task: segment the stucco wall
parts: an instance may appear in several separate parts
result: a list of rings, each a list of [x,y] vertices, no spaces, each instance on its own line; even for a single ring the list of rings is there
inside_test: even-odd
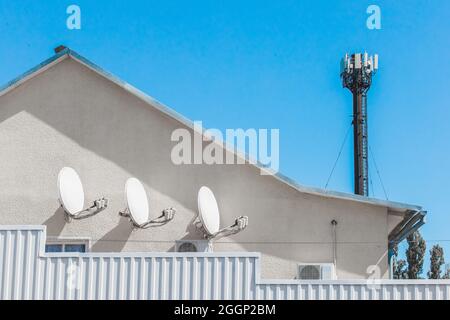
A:
[[[342,279],[367,277],[366,270],[369,265],[379,265],[382,277],[387,277],[387,250],[388,216],[386,208],[349,201],[304,194],[269,176],[261,176],[258,169],[248,165],[173,165],[169,157],[174,143],[170,141],[171,131],[182,126],[179,122],[165,115],[73,60],[66,59],[0,98],[0,224],[45,224],[50,237],[90,237],[92,241],[91,251],[172,251],[175,240],[184,238],[201,239],[191,222],[197,213],[196,196],[200,186],[207,185],[213,190],[218,200],[222,215],[222,225],[231,224],[236,216],[244,214],[249,216],[250,224],[246,231],[215,243],[215,251],[256,251],[262,253],[262,277],[293,279],[296,274],[296,263],[301,262],[332,262],[332,237],[331,220],[336,218],[338,243],[337,257],[338,277]],[[56,180],[58,172],[64,166],[71,166],[78,171],[84,184],[87,202],[103,195],[111,200],[108,209],[92,218],[67,224],[57,201]],[[145,183],[149,195],[151,214],[156,217],[164,207],[175,206],[177,213],[174,221],[162,227],[133,231],[128,221],[118,216],[118,211],[124,208],[123,193],[125,180],[133,175]]]

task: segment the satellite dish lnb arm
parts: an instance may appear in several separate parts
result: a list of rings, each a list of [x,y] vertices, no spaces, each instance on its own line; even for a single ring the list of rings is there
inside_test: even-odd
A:
[[[74,215],[71,215],[71,218],[78,220],[86,219],[87,218],[93,216],[106,209],[108,205],[108,199],[104,198],[100,198],[100,199],[94,201],[94,202],[90,207],[79,212]]]
[[[176,212],[175,208],[171,207],[163,210],[161,215],[158,217],[140,225],[139,225],[134,224],[139,228],[144,229],[146,229],[150,227],[155,227],[162,226],[166,224],[171,221],[174,217]]]
[[[237,218],[236,217],[235,223],[232,225],[222,229],[217,232],[209,237],[208,238],[212,239],[212,238],[216,239],[224,237],[235,234],[243,230],[247,227],[248,223],[248,217],[246,216],[241,216]]]

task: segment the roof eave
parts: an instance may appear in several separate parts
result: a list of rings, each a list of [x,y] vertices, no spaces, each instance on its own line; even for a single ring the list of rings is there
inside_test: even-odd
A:
[[[48,69],[68,57],[73,59],[84,65],[98,74],[113,82],[128,92],[155,108],[184,125],[203,135],[203,128],[199,128],[190,120],[162,103],[100,67],[69,48],[65,49],[14,79],[10,81],[0,88],[0,96],[1,96],[19,86],[27,80]],[[388,208],[391,212],[397,212],[403,214],[409,211],[422,211],[422,207],[414,205],[366,197],[354,194],[328,190],[300,185],[295,181],[280,173],[272,174],[276,179],[300,192],[313,195],[330,198],[353,201],[361,203],[384,207]],[[247,160],[250,158],[248,154],[228,149],[225,144],[224,148]],[[263,171],[269,171],[265,167],[257,163],[254,166]]]
[[[2,86],[0,86],[0,97],[7,93],[11,91],[29,79],[41,73],[50,68],[54,65],[67,58],[69,55],[70,49],[65,49],[60,52],[27,71],[19,76],[8,82]]]

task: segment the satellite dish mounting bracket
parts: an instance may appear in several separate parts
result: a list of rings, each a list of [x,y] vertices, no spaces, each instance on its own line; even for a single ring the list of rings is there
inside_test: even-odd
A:
[[[120,216],[129,218],[130,222],[132,223],[135,228],[146,229],[151,227],[155,227],[162,226],[173,220],[174,217],[176,213],[176,209],[172,207],[162,210],[162,214],[158,217],[142,224],[138,224],[133,220],[129,210],[128,208],[119,212]]]
[[[243,230],[248,226],[248,216],[240,216],[236,218],[234,224],[231,225],[227,227],[221,229],[217,232],[213,234],[209,234],[204,227],[201,221],[197,215],[197,219],[194,223],[195,227],[203,233],[204,238],[208,240],[217,239],[228,236],[238,233]]]
[[[61,203],[61,207],[63,208],[65,214],[66,220],[69,224],[72,220],[80,220],[88,218],[97,214],[106,209],[108,205],[108,199],[103,197],[94,201],[92,205],[88,208],[72,214],[66,211]]]

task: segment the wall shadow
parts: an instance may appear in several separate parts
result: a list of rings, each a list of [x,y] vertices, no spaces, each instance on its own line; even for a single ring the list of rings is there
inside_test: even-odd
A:
[[[260,176],[259,169],[249,165],[227,165],[225,170],[223,165],[177,165],[172,162],[171,157],[172,148],[176,143],[171,141],[171,135],[176,129],[183,128],[187,129],[195,140],[192,130],[176,120],[166,115],[75,61],[67,59],[28,81],[26,85],[18,88],[1,97],[0,124],[23,112],[31,115],[78,145],[113,163],[172,201],[177,201],[184,209],[193,213],[197,213],[197,192],[202,185],[207,185],[214,191],[221,209],[221,225],[227,225],[233,222],[235,217],[244,212],[250,216],[250,228],[235,237],[232,241],[241,242],[244,248],[246,241],[255,241],[271,232],[272,226],[268,226],[260,216],[271,212],[270,207],[261,212],[256,205],[258,198],[278,197],[271,192],[275,189],[284,197],[296,197],[298,192],[273,178]],[[122,251],[131,233],[131,228],[129,223],[121,219],[120,223],[107,233],[93,245],[92,251]],[[56,149],[58,157],[62,163],[75,163],[80,174],[85,170],[98,174],[97,179],[103,179],[100,170],[92,170],[92,164],[83,162],[83,158],[77,158],[77,154],[66,154]],[[187,223],[186,232],[180,239],[203,239],[201,234],[188,219],[177,223]],[[48,220],[50,230],[56,235],[60,234],[65,224],[64,214]],[[290,253],[282,250],[269,250],[259,247],[259,251],[266,251],[271,255],[290,257]],[[152,237],[159,240],[166,236],[162,230],[154,230]],[[250,201],[242,202],[243,192]],[[168,206],[177,205],[168,202]]]
[[[281,238],[290,241],[323,241],[325,246],[331,250],[331,245],[327,244],[329,233],[322,235],[322,230],[313,230],[311,226],[330,226],[328,216],[337,212],[341,215],[351,208],[348,202],[326,200],[310,201],[313,196],[304,194],[269,176],[261,176],[258,168],[247,165],[222,166],[218,165],[175,165],[171,160],[171,151],[176,142],[171,142],[171,133],[183,125],[78,63],[70,59],[62,62],[1,97],[0,123],[7,122],[16,115],[24,112],[43,122],[42,127],[49,127],[58,132],[57,137],[33,135],[33,142],[47,144],[44,139],[66,137],[83,148],[111,162],[137,178],[162,195],[181,204],[186,210],[197,213],[197,192],[202,185],[208,185],[216,195],[222,215],[221,225],[229,225],[238,215],[245,214],[249,216],[249,227],[243,232],[233,236],[232,241],[238,242],[241,248],[291,260],[296,256],[302,256],[299,252],[322,252],[327,258],[329,250],[314,250],[308,245],[289,245],[272,243]],[[92,251],[101,252],[122,251],[132,233],[132,225],[125,219],[120,219],[119,223],[93,245]],[[76,164],[82,169],[96,174],[96,181],[103,179],[101,170],[92,170],[92,164],[76,154],[66,154],[62,145],[57,144],[64,139],[54,141],[58,148],[52,149],[55,158],[62,163]],[[48,235],[59,236],[66,225],[63,212],[59,209],[45,223]],[[191,222],[186,225],[186,232],[181,239],[201,239],[201,235]],[[160,229],[153,232],[154,239],[163,239],[173,229]],[[342,269],[354,270],[353,259],[347,259]],[[321,256],[317,255],[308,259],[320,260]],[[347,257],[354,257],[354,252],[346,253]],[[350,234],[351,229],[343,230],[343,234]],[[19,120],[17,128],[24,127]],[[122,190],[113,191],[122,196]],[[187,218],[178,223],[187,223]],[[23,122],[30,125],[36,122]],[[171,203],[161,205],[176,205]],[[372,232],[371,239],[375,237]]]
[[[133,226],[131,224],[128,220],[123,218],[124,219],[120,219],[119,224],[114,228],[107,233],[100,239],[97,240],[91,248],[91,251],[96,252],[118,252],[122,251],[131,234],[133,230]]]
[[[46,221],[42,224],[46,226],[47,232],[47,236],[55,237],[59,237],[61,234],[66,224],[65,215],[64,209],[60,206],[51,217],[46,220]]]
[[[194,216],[189,222],[186,226],[186,230],[185,228],[186,234],[179,240],[197,240],[202,239],[203,236],[200,230],[197,229],[194,223],[197,219],[197,217],[195,214]]]

